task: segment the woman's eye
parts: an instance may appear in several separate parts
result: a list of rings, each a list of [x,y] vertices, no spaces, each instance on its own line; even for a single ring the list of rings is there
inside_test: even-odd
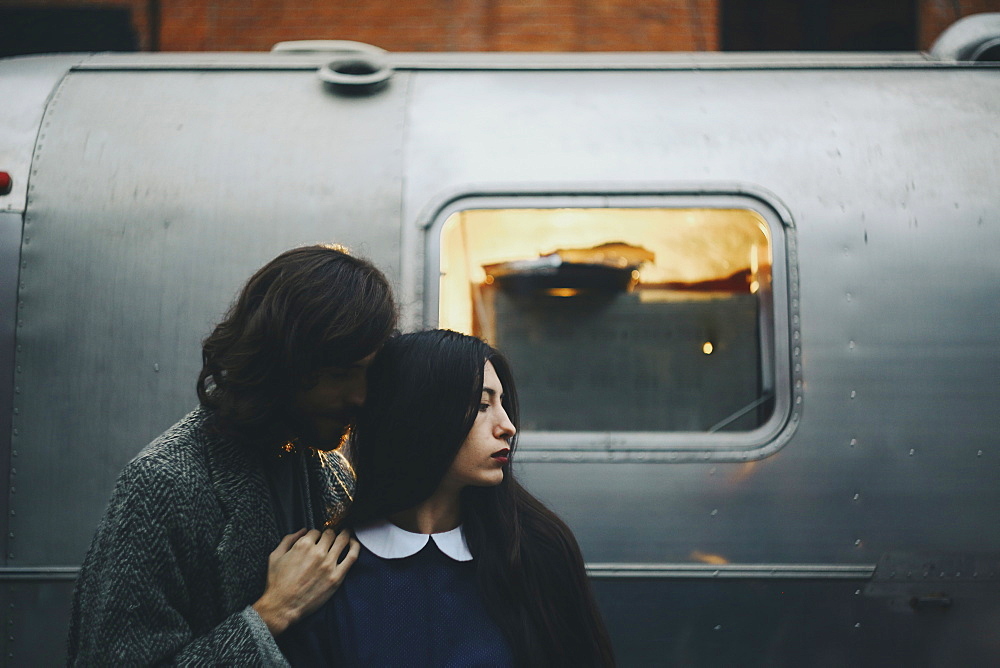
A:
[[[479,412],[486,412],[490,407],[491,406],[487,403],[480,403],[479,406]]]

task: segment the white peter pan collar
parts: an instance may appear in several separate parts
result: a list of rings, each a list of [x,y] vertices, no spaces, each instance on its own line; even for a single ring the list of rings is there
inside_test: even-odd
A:
[[[461,526],[447,532],[428,534],[411,533],[400,528],[385,519],[365,527],[355,529],[354,534],[360,543],[377,556],[386,559],[398,559],[411,556],[423,549],[429,539],[433,539],[437,547],[447,556],[457,561],[471,561],[473,557],[469,549]]]

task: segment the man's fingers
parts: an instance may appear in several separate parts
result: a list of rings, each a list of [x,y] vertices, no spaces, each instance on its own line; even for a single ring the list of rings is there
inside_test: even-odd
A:
[[[337,537],[333,542],[330,551],[335,559],[339,561],[340,556],[348,546],[349,541],[353,540],[350,530],[345,529],[335,536]]]
[[[293,543],[306,533],[306,529],[303,528],[294,533],[284,536],[275,549],[271,554],[280,555],[286,553],[291,547]]]
[[[322,549],[324,553],[329,551],[335,540],[336,534],[332,529],[325,529],[317,542],[318,547]]]
[[[345,564],[349,568],[357,559],[360,553],[360,542],[352,537],[349,543],[349,549],[347,553],[341,561],[341,564]]]
[[[295,542],[296,545],[301,545],[305,548],[315,546],[321,537],[321,533],[317,530],[313,529],[308,531],[307,531],[298,538]]]

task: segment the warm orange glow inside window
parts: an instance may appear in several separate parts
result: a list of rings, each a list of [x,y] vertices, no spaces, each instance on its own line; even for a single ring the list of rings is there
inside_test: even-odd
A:
[[[695,299],[731,289],[727,284],[712,284],[735,278],[747,292],[756,293],[761,285],[769,285],[771,259],[768,227],[757,212],[739,209],[483,209],[462,211],[451,216],[442,227],[439,327],[482,336],[487,333],[473,330],[473,315],[482,285],[494,283],[483,266],[515,260],[533,259],[560,249],[583,249],[619,242],[648,250],[656,259],[643,263],[635,272],[636,286],[643,300]],[[740,281],[739,272],[745,272],[748,281]]]
[[[772,344],[762,323],[770,308],[772,247],[767,222],[756,212],[744,209],[674,208],[472,209],[450,215],[441,228],[439,302],[439,326],[480,336],[511,356],[525,403],[526,429],[707,431],[755,428],[769,415],[773,381],[764,348]],[[554,401],[566,407],[559,414],[531,409]]]

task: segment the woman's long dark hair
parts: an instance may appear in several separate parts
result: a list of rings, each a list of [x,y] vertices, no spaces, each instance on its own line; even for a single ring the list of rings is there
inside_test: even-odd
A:
[[[203,342],[203,366],[196,386],[201,404],[215,411],[217,428],[251,446],[263,448],[282,444],[294,435],[288,433],[288,401],[319,368],[351,364],[375,351],[395,329],[397,314],[388,280],[374,265],[335,246],[317,245],[287,250],[259,270],[249,280],[223,320]]]
[[[355,527],[413,507],[430,497],[442,480],[475,421],[481,397],[485,361],[491,361],[504,388],[503,406],[515,427],[519,424],[516,392],[509,364],[496,350],[475,338],[442,329],[403,335],[389,340],[369,368],[367,399],[352,436],[352,453],[358,478],[356,498],[345,522]],[[475,559],[478,582],[491,615],[510,642],[519,666],[614,666],[610,641],[592,594],[580,550],[568,526],[516,482],[508,462],[500,485],[489,487],[466,487],[461,494],[461,509],[465,535]],[[511,460],[515,456],[516,442],[511,442]]]

